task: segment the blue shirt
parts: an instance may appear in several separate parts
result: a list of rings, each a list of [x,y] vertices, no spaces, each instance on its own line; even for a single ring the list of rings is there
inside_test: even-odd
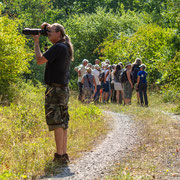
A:
[[[139,71],[138,74],[139,77],[140,75],[140,83],[147,83],[146,76],[147,76],[147,72],[145,71]]]

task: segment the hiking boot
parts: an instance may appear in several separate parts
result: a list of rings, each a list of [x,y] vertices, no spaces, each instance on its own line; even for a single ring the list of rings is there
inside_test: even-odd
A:
[[[63,155],[64,161],[68,163],[70,162],[68,154],[67,153]]]
[[[53,162],[60,164],[63,164],[63,155],[60,155],[56,153],[55,152]]]

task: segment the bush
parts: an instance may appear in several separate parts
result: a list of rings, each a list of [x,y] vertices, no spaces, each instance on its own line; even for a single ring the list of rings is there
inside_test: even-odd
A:
[[[28,63],[32,58],[32,54],[28,52],[28,49],[25,44],[26,44],[26,40],[23,36],[18,33],[18,25],[21,23],[17,20],[11,20],[6,17],[0,17],[0,23],[1,25],[0,32],[0,80],[1,89],[0,90],[0,94],[7,94],[8,89],[9,85],[13,82],[15,82],[20,78],[22,74],[29,71],[28,66],[29,68],[29,63]]]
[[[149,74],[148,78],[150,83],[154,83],[158,79],[159,79],[164,71],[163,67],[167,62],[173,58],[174,52],[174,47],[172,42],[174,35],[174,31],[171,29],[164,29],[157,25],[153,24],[149,24],[139,28],[133,35],[129,37],[125,33],[121,33],[120,38],[115,40],[113,36],[109,36],[106,41],[101,44],[97,50],[102,57],[102,60],[106,59],[110,59],[112,63],[117,63],[121,61],[125,63],[130,62],[134,62],[137,57],[141,58],[143,62],[147,65],[147,70]]]
[[[67,29],[69,35],[70,35],[75,51],[75,57],[76,61],[74,62],[74,66],[79,65],[85,57],[87,59],[92,63],[94,63],[94,61],[98,56],[97,52],[94,51],[98,46],[101,42],[102,43],[107,36],[111,34],[114,34],[114,36],[118,36],[120,32],[126,32],[126,34],[131,34],[135,32],[139,26],[144,24],[144,19],[140,16],[133,12],[129,11],[123,15],[122,16],[118,13],[108,12],[106,12],[106,9],[100,8],[98,8],[95,13],[89,14],[72,15],[64,24]]]

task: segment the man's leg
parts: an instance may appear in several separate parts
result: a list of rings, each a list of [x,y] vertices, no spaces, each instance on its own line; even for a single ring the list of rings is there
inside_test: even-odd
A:
[[[83,92],[82,88],[83,86],[81,82],[78,82],[79,90],[79,97],[78,98],[81,102],[83,98],[82,95],[83,97]]]
[[[64,154],[64,129],[62,128],[58,128],[54,130],[55,138],[56,148],[57,150],[57,154],[62,155]]]
[[[139,86],[139,90],[140,100],[141,105],[143,105],[144,104],[143,99],[143,92],[141,91],[143,91],[141,83]]]
[[[147,84],[145,84],[144,87],[144,97],[145,105],[148,106],[147,91]]]
[[[139,91],[137,91],[137,100],[139,104],[140,102],[140,98]]]
[[[67,128],[65,131],[63,128],[63,154],[66,154],[67,152]]]
[[[108,102],[109,92],[106,92],[105,95],[105,102]]]
[[[119,99],[120,91],[118,90],[116,90],[116,101],[118,105],[119,103]]]

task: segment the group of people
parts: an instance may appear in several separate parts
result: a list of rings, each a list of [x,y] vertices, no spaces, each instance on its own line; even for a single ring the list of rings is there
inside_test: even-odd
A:
[[[77,66],[74,70],[78,73],[78,78],[79,94],[78,99],[83,102],[89,103],[93,101],[96,103],[99,102],[104,103],[111,102],[115,102],[118,104],[125,104],[123,105],[131,104],[132,92],[134,88],[137,93],[137,103],[143,106],[148,106],[147,91],[147,73],[145,70],[146,66],[142,63],[141,59],[137,58],[133,64],[127,63],[124,68],[122,61],[117,64],[110,65],[110,62],[107,58],[104,63],[97,59],[95,61],[95,65],[93,65],[86,59],[83,60],[81,65]]]
[[[69,161],[69,157],[67,153],[67,132],[69,121],[68,105],[69,97],[69,86],[68,88],[71,61],[73,60],[73,46],[70,39],[66,33],[64,27],[60,24],[57,23],[51,24],[45,22],[41,25],[41,29],[47,28],[48,39],[53,44],[50,48],[46,47],[46,51],[42,53],[40,48],[39,41],[40,35],[33,35],[35,55],[36,59],[38,65],[46,64],[44,78],[46,86],[45,99],[45,114],[47,124],[50,131],[54,131],[56,150],[53,161],[66,166]],[[136,59],[135,63],[131,65],[130,63],[126,64],[125,68],[123,68],[123,64],[119,63],[116,65],[110,65],[109,59],[101,63],[97,58],[95,61],[95,65],[90,64],[85,58],[81,65],[75,68],[78,73],[79,95],[79,100],[86,102],[91,102],[92,100],[96,102],[102,102],[115,101],[120,104],[122,100],[126,104],[130,104],[131,102],[132,91],[135,86],[137,93],[140,98],[139,104],[148,106],[147,96],[146,92],[147,88],[147,84],[146,79],[147,73],[144,71],[146,66],[142,63],[140,59]]]

